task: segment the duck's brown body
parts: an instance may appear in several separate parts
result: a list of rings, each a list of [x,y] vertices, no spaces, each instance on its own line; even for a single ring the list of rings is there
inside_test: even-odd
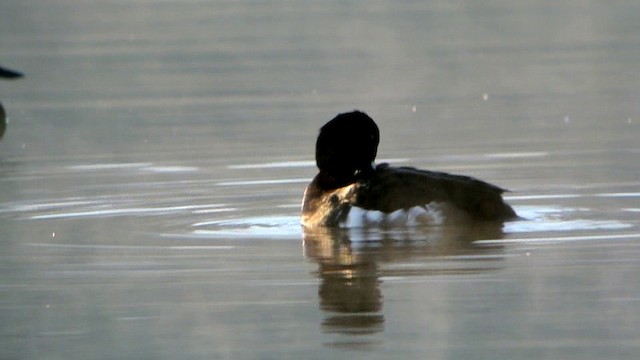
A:
[[[517,218],[515,211],[504,202],[501,195],[506,190],[472,177],[416,169],[409,167],[391,167],[382,163],[368,176],[353,183],[336,189],[323,189],[315,180],[307,187],[303,201],[302,214],[302,224],[307,227],[324,226],[338,226],[345,221],[351,209],[355,207],[365,210],[374,210],[386,213],[392,213],[397,210],[425,206],[432,203],[447,203],[465,212],[472,219],[484,221],[503,221]]]

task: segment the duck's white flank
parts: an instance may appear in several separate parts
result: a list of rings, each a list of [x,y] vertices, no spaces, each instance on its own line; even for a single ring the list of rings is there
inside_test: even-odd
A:
[[[376,210],[367,210],[357,207],[351,207],[346,219],[340,223],[340,227],[347,228],[376,227],[408,227],[434,225],[439,225],[443,224],[448,213],[445,216],[446,205],[439,203],[433,202],[422,206],[416,206],[406,209],[399,209],[390,213],[386,213]]]

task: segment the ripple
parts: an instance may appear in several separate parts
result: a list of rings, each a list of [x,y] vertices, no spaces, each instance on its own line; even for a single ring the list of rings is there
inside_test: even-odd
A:
[[[138,250],[143,252],[151,250],[176,250],[180,251],[189,250],[226,250],[233,249],[235,246],[221,245],[205,245],[159,246],[137,245],[105,245],[83,244],[71,244],[49,243],[28,243],[27,246],[53,249],[57,248],[62,249],[80,249],[103,250],[111,251],[122,250]]]
[[[230,165],[226,167],[229,169],[254,169],[277,168],[292,168],[307,167],[311,167],[315,166],[315,161],[310,160],[308,161],[294,161],[272,162],[261,163],[249,164],[242,164]]]
[[[587,208],[577,207],[565,207],[550,205],[552,206],[524,206],[516,207],[516,211],[524,220],[509,222],[504,224],[504,232],[509,233],[538,232],[561,231],[600,230],[619,230],[631,228],[632,224],[616,220],[571,218],[570,214],[580,213],[585,214],[589,213],[591,210]]]
[[[134,163],[106,163],[88,164],[68,166],[67,169],[71,170],[82,171],[98,171],[105,170],[141,168],[146,167],[153,165],[152,163],[144,162],[138,162]]]
[[[121,170],[128,170],[132,169],[142,171],[157,173],[177,173],[198,171],[199,167],[189,166],[156,165],[154,163],[148,162],[134,162],[132,163],[108,163],[86,164],[68,166],[67,169],[74,171],[98,171]]]
[[[526,219],[505,223],[502,228],[505,234],[515,234],[545,232],[565,232],[597,230],[620,230],[632,228],[632,224],[616,220],[571,218],[575,214],[589,215],[590,209],[579,207],[543,206],[524,206],[516,208],[517,212]],[[300,239],[302,232],[299,216],[286,216],[262,216],[198,222],[191,225],[195,228],[191,233],[181,236],[201,238],[219,238],[223,237],[240,238]],[[405,231],[410,231],[414,227],[420,236],[438,231],[439,227],[435,226],[409,227]],[[371,240],[375,238],[370,231],[376,229],[372,226],[369,230],[363,229],[368,236],[358,236],[358,229],[351,229],[352,240],[356,241],[362,237]],[[402,233],[403,238],[408,234]],[[384,232],[388,235],[388,229]]]
[[[213,221],[199,222],[192,225],[197,228],[188,237],[209,238],[231,237],[236,238],[262,238],[295,239],[299,240],[301,237],[301,228],[299,216],[266,216],[262,217],[252,217]]]
[[[620,197],[627,198],[636,197],[640,197],[640,192],[621,192],[617,193],[602,193],[596,194],[593,196],[600,197],[612,197],[616,198]]]
[[[516,159],[525,158],[544,157],[550,154],[547,152],[505,152],[503,153],[497,153],[485,154],[485,157],[489,158],[502,159]]]
[[[505,224],[504,230],[508,233],[536,232],[557,231],[599,230],[620,230],[632,228],[634,225],[614,220],[591,220],[578,219],[574,220],[548,221],[518,221]]]
[[[311,180],[308,178],[293,178],[289,179],[279,179],[257,180],[248,180],[220,182],[215,185],[222,186],[240,186],[263,185],[271,185],[284,184],[303,183],[307,183]]]
[[[30,216],[29,219],[37,220],[48,219],[74,218],[97,217],[119,216],[140,215],[160,215],[178,213],[186,211],[200,212],[205,211],[209,213],[214,212],[230,212],[236,210],[233,208],[221,208],[216,204],[211,205],[192,205],[176,206],[154,207],[132,207],[105,209],[99,209],[83,211],[68,212],[34,215]]]
[[[494,240],[480,240],[475,242],[479,244],[503,244],[518,243],[522,244],[533,243],[542,243],[580,241],[614,240],[627,240],[640,239],[640,233],[631,233],[629,234],[607,234],[595,235],[573,236],[555,236],[531,238],[518,238]]]
[[[157,173],[171,173],[192,172],[197,171],[200,169],[198,167],[188,166],[147,166],[149,167],[145,167],[141,170]]]

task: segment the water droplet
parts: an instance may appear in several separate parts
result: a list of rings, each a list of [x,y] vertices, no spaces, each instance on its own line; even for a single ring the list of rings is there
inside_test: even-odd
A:
[[[487,93],[485,93],[482,95],[482,99],[485,101],[487,101],[489,98],[489,94]]]
[[[415,105],[411,107],[413,108],[411,109],[413,113],[416,113],[417,109],[417,108]]]

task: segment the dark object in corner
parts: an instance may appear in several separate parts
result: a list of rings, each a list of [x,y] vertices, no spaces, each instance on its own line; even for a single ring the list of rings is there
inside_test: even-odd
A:
[[[0,139],[2,138],[5,132],[6,128],[6,114],[3,107],[1,103],[0,104]]]
[[[0,66],[0,78],[9,79],[11,80],[21,78],[25,75],[24,74],[10,69],[4,68]],[[0,139],[2,138],[6,130],[7,124],[6,117],[6,113],[0,102]]]
[[[1,78],[10,79],[15,79],[24,77],[24,74],[20,73],[20,72],[5,68],[0,66],[0,76]]]

